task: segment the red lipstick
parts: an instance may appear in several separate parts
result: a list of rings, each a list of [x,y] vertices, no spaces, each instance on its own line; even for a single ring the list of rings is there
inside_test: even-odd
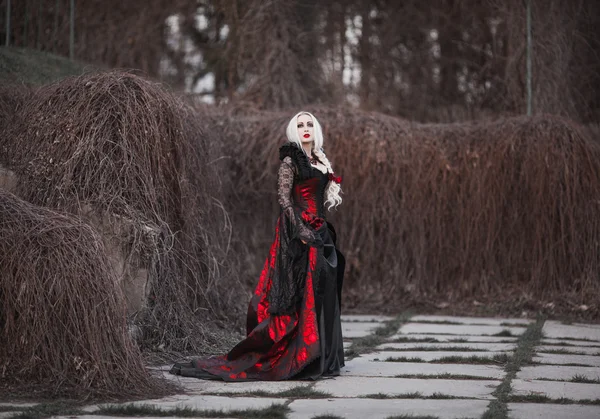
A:
[[[310,134],[304,134],[303,138],[304,137],[305,138],[309,138],[310,136]]]

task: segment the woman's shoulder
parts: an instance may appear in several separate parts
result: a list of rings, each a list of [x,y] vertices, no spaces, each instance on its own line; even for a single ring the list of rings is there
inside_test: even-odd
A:
[[[296,167],[301,178],[306,178],[310,177],[310,173],[311,167],[307,157],[304,152],[296,143],[291,142],[287,142],[280,147],[279,152],[279,156],[280,160],[288,164],[292,163]]]
[[[286,157],[290,157],[294,160],[298,159],[303,152],[296,143],[292,142],[287,142],[279,148],[279,156],[281,161]]]
[[[293,161],[290,156],[285,156],[282,160],[281,158],[281,162],[282,166],[284,164],[289,166],[293,166]]]

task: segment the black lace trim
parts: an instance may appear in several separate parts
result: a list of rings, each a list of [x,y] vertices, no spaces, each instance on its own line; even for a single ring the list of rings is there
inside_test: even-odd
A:
[[[306,155],[303,150],[301,150],[297,144],[292,142],[288,142],[280,147],[279,152],[280,161],[281,160],[288,156],[292,159],[298,170],[297,176],[298,174],[299,179],[303,180],[307,179],[311,177],[311,171],[312,167]]]

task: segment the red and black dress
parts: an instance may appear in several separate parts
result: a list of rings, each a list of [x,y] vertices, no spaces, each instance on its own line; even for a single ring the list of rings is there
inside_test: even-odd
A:
[[[345,261],[343,255],[335,248],[335,232],[332,225],[325,221],[324,197],[329,176],[311,165],[303,151],[292,142],[280,147],[280,165],[278,173],[278,197],[281,210],[276,227],[274,240],[249,305],[247,317],[247,337],[235,346],[228,354],[216,357],[196,359],[188,363],[174,364],[170,373],[193,377],[231,381],[262,380],[314,379],[324,376],[338,375],[344,364],[343,344],[340,319],[340,303]]]

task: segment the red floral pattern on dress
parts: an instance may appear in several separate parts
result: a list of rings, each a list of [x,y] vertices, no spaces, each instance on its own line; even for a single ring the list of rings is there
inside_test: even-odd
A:
[[[269,313],[268,294],[274,280],[275,267],[281,234],[279,227],[284,225],[279,219],[274,238],[248,309],[247,326],[247,337],[232,349],[227,355],[195,360],[195,367],[228,381],[263,380],[280,380],[292,377],[307,366],[320,355],[320,340],[315,305],[313,278],[319,253],[316,247],[308,246],[308,266],[306,270],[302,303],[296,313],[288,315],[273,315]],[[316,230],[325,221],[317,215],[317,211],[310,208],[304,208],[303,221]],[[309,201],[314,203],[314,198],[316,183],[311,180],[304,185],[302,193],[311,194]]]
[[[315,191],[318,188],[319,182],[318,178],[312,178],[300,183],[295,185],[293,190],[295,197],[302,197],[307,206],[306,211],[316,214],[318,212]]]
[[[306,348],[304,347],[302,347],[299,351],[296,357],[298,363],[301,364],[305,362],[307,360],[308,356],[308,352]]]
[[[271,271],[274,267],[276,262],[276,258],[277,250],[279,243],[279,219],[278,221],[275,234],[275,239],[272,244],[270,248],[269,255],[265,261],[263,268],[260,275],[258,283],[255,289],[255,295],[259,295],[263,294],[266,290],[264,288]]]
[[[257,313],[257,317],[258,323],[262,323],[268,316],[268,304],[265,300],[261,300],[258,305]]]
[[[301,212],[301,216],[304,222],[306,222],[309,226],[315,230],[317,230],[322,226],[325,221],[322,217],[318,217],[316,214],[306,211]]]
[[[291,317],[288,315],[283,315],[279,316],[273,316],[269,323],[269,335],[274,342],[281,340],[286,333],[289,325],[291,321]]]
[[[233,380],[242,379],[246,379],[247,377],[247,376],[246,372],[242,372],[244,371],[241,372],[237,374],[231,374],[230,373],[229,378]]]

